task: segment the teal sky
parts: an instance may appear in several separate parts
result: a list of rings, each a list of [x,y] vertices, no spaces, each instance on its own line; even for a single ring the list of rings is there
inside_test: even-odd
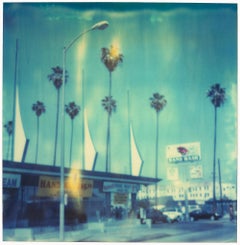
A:
[[[36,138],[36,117],[30,107],[38,100],[44,102],[47,112],[40,117],[40,139],[38,163],[52,165],[55,130],[57,91],[47,78],[51,71],[51,67],[62,66],[62,49],[79,34],[99,21],[105,20],[109,21],[109,27],[102,31],[96,30],[85,35],[68,50],[66,66],[69,74],[69,79],[66,85],[66,104],[72,100],[82,108],[82,73],[84,69],[85,105],[88,115],[89,128],[98,154],[96,170],[105,171],[105,156],[107,121],[107,115],[101,105],[101,101],[108,93],[109,74],[101,59],[101,48],[115,45],[123,56],[123,61],[112,74],[112,94],[117,103],[117,111],[111,117],[111,168],[113,172],[129,173],[129,151],[127,91],[130,90],[130,113],[137,145],[144,161],[142,176],[155,177],[155,153],[156,113],[150,106],[149,98],[157,91],[167,99],[167,106],[159,114],[159,178],[165,178],[167,165],[166,152],[166,145],[194,142],[200,142],[202,159],[199,163],[203,165],[205,179],[209,179],[212,173],[214,108],[205,94],[212,84],[219,83],[226,89],[226,103],[218,110],[217,157],[221,160],[222,180],[236,183],[237,171],[237,23],[237,4],[195,4],[101,3],[87,3],[37,3],[33,4],[5,3],[3,9],[3,124],[12,119],[13,88],[16,38],[19,40],[19,53],[17,79],[19,84],[21,113],[26,136],[30,141],[26,162],[34,162]],[[74,144],[72,160],[80,167],[82,156],[81,142],[82,136],[82,110],[74,121]],[[70,119],[67,115],[66,120],[66,166],[69,166]],[[5,158],[7,149],[7,134],[3,130],[3,158]],[[60,152],[58,147],[57,165],[59,165]]]

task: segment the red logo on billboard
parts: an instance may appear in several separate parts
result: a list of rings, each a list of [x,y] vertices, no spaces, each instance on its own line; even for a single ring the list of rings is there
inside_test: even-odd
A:
[[[177,148],[178,152],[183,155],[185,155],[189,152],[188,151],[185,147],[181,147],[181,146]]]

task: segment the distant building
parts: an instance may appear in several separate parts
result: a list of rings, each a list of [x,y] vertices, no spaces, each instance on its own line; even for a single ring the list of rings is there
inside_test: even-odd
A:
[[[196,201],[196,203],[202,204],[213,197],[213,186],[211,181],[206,181],[188,182],[186,185],[182,183],[171,181],[163,181],[158,183],[157,193],[157,197],[160,198],[164,196],[172,196],[174,201],[185,201],[185,189],[187,192],[187,196],[189,201]],[[237,194],[236,185],[229,183],[222,183],[222,198],[224,199],[237,200]],[[137,196],[138,199],[155,198],[155,187],[156,186],[152,185],[147,187],[146,186],[142,186]],[[220,200],[220,187],[216,182],[216,199]]]

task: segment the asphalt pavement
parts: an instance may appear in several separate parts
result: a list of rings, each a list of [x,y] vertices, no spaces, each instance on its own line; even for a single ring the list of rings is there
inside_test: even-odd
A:
[[[88,224],[82,225],[78,225],[70,227],[65,227],[64,237],[64,241],[67,242],[81,241],[82,242],[140,242],[150,240],[156,238],[160,238],[172,236],[191,230],[193,226],[192,222],[183,223],[165,224],[156,224],[152,225],[149,223],[144,224],[140,224],[140,221],[137,219],[125,219],[123,220],[109,220],[105,222],[93,222]],[[42,228],[30,228],[8,229],[3,230],[3,241],[28,241],[51,242],[56,242],[60,241],[59,236],[59,232],[58,227],[46,227]],[[223,222],[230,222],[227,217],[223,217],[220,222],[216,221],[213,221],[215,226]]]

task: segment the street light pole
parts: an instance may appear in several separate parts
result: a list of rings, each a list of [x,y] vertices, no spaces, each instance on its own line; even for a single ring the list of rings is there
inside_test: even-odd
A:
[[[65,196],[64,189],[64,166],[65,146],[65,138],[64,133],[65,129],[64,116],[65,93],[66,67],[66,54],[68,50],[80,37],[89,32],[95,30],[103,30],[109,26],[107,25],[109,25],[107,21],[101,21],[92,26],[92,27],[81,33],[75,38],[65,47],[63,49],[63,63],[62,84],[61,105],[61,156],[60,177],[60,194],[59,225],[59,237],[62,242],[64,239],[64,219],[65,221],[64,214],[64,200],[65,202],[64,194]]]

